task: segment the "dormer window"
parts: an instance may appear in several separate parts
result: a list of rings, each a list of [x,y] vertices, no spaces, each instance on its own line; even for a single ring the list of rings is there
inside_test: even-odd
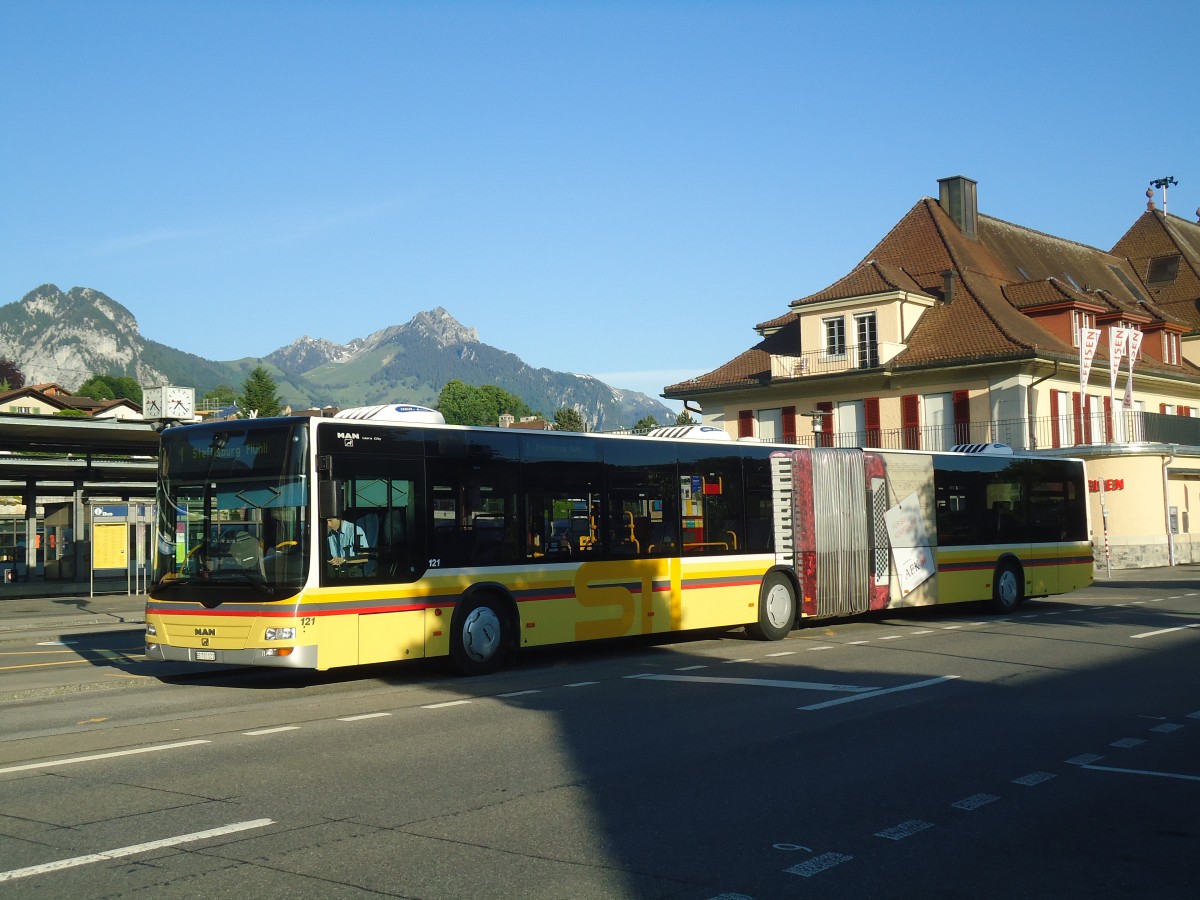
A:
[[[1081,343],[1081,331],[1085,328],[1095,328],[1095,315],[1081,310],[1072,310],[1072,338],[1073,346],[1079,347]]]
[[[1178,365],[1180,360],[1180,336],[1176,334],[1165,331],[1161,333],[1162,343],[1162,359],[1165,364],[1174,365]]]

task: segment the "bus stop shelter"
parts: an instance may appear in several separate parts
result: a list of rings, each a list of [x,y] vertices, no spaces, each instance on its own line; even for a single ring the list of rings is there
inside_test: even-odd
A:
[[[16,541],[5,547],[0,569],[5,580],[20,576],[31,579],[39,570],[39,555],[54,551],[55,568],[41,567],[42,579],[84,580],[90,567],[91,508],[94,503],[153,503],[159,433],[150,422],[0,414],[0,504],[25,508],[14,527]],[[39,530],[39,506],[49,511]],[[65,547],[61,535],[69,535],[69,553],[60,553]],[[16,514],[5,516],[7,528]]]

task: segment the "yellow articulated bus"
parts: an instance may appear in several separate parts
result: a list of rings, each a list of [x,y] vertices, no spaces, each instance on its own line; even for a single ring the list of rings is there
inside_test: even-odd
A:
[[[801,620],[912,605],[982,600],[1008,612],[1026,597],[1071,591],[1092,582],[1084,471],[1080,460],[1006,454],[803,448],[736,441],[709,425],[659,429],[648,436],[580,434],[447,426],[436,411],[395,404],[344,411],[335,418],[270,418],[176,426],[162,432],[155,564],[147,606],[147,654],[151,659],[315,669],[444,656],[464,675],[491,672],[519,648],[604,638],[739,626],[761,639],[783,639]]]

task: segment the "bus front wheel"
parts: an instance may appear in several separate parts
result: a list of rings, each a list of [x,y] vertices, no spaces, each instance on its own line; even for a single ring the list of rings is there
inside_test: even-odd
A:
[[[453,621],[450,650],[451,661],[455,670],[464,675],[481,675],[495,671],[503,664],[511,644],[511,625],[508,617],[496,598],[489,596],[479,596],[463,602],[456,611]]]
[[[757,622],[746,625],[746,632],[752,637],[759,640],[781,640],[789,634],[795,624],[797,610],[796,595],[792,582],[785,576],[777,572],[767,574],[760,591]]]
[[[994,576],[993,585],[993,595],[991,605],[993,611],[1000,613],[1011,613],[1023,600],[1023,586],[1019,568],[1012,561],[1005,561],[998,566]]]

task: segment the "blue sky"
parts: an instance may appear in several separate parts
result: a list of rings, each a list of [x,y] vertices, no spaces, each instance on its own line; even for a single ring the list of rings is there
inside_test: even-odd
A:
[[[979,211],[1094,246],[1110,248],[1144,209],[1149,180],[1174,175],[1169,210],[1190,219],[1200,202],[1195,60],[1200,8],[1196,3],[960,2],[403,2],[399,0],[230,0],[226,2],[6,0],[0,7],[0,304],[16,301],[42,283],[96,288],[129,308],[147,337],[218,361],[266,354],[306,334],[344,343],[441,305],[488,342],[539,366],[588,374],[646,393],[717,367],[756,342],[752,327],[845,274],[942,176],[965,175],[979,181]]]

